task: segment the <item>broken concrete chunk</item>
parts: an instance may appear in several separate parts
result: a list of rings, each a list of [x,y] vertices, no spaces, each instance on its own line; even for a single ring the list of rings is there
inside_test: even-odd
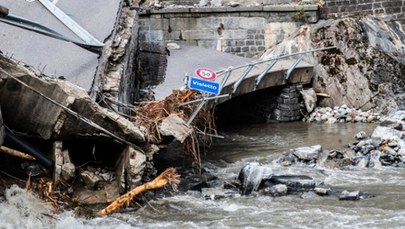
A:
[[[98,137],[103,134],[113,138],[121,138],[128,141],[135,142],[144,142],[145,138],[142,132],[131,122],[113,111],[103,108],[93,101],[85,90],[66,81],[61,80],[57,80],[41,77],[41,73],[27,67],[23,64],[13,60],[5,56],[0,53],[0,68],[7,69],[8,74],[0,73],[0,103],[3,109],[3,115],[7,115],[8,125],[17,131],[36,134],[46,140],[60,138],[76,136],[79,134],[85,134],[89,137],[94,136]],[[11,77],[17,77],[18,81]]]
[[[84,171],[80,174],[82,178],[88,189],[93,190],[95,189],[97,184],[101,181],[102,181],[102,178],[89,171]]]
[[[70,163],[72,162],[70,157],[69,152],[68,150],[64,150],[62,152],[63,162],[64,164],[69,163]]]
[[[127,147],[123,152],[117,162],[116,169],[117,180],[120,182],[120,186],[122,190],[126,190],[131,189],[138,185],[142,178],[144,169],[145,169],[146,157],[142,152],[138,151],[131,147]]]
[[[63,143],[60,141],[55,141],[53,144],[53,146],[51,152],[51,158],[54,162],[53,178],[53,182],[54,184],[58,184],[60,180],[62,171],[63,161],[62,151]]]
[[[65,181],[69,181],[73,179],[75,176],[75,165],[72,163],[66,163],[62,165],[61,170],[61,176]]]
[[[164,136],[171,136],[175,137],[175,139],[182,143],[183,143],[186,138],[193,132],[193,130],[187,126],[185,121],[175,114],[171,114],[171,115],[162,120],[162,121],[159,127],[159,132]]]

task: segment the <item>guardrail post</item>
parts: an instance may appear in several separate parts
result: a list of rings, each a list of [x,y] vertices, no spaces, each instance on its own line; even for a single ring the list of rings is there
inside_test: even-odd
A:
[[[254,64],[249,64],[239,79],[234,83],[233,88],[232,94],[234,94],[239,86],[240,84],[243,80],[250,72],[254,66]]]
[[[302,60],[305,55],[305,53],[301,53],[303,54],[300,54],[299,58],[295,61],[287,71],[285,74],[285,79],[288,80],[291,74],[296,67]]]
[[[278,59],[273,59],[275,60],[272,60],[261,74],[256,78],[255,83],[256,83],[255,85],[255,89],[257,88],[261,81],[264,77],[278,61]]]

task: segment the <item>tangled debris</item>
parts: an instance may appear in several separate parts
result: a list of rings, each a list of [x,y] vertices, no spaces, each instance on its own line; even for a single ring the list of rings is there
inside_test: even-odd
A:
[[[172,94],[161,101],[144,102],[134,108],[136,115],[133,119],[134,125],[144,127],[145,135],[148,142],[155,144],[161,143],[165,140],[159,129],[159,125],[163,119],[168,117],[172,114],[175,114],[182,119],[186,121],[189,120],[199,103],[190,103],[186,105],[182,105],[186,102],[201,99],[202,95],[198,92],[191,90],[184,92],[180,90],[174,90]],[[189,125],[196,131],[187,137],[183,143],[185,153],[190,156],[195,160],[199,161],[199,144],[206,146],[210,145],[212,141],[211,134],[216,134],[216,129],[213,109],[203,107],[203,108],[192,121]],[[197,137],[196,132],[203,133]]]

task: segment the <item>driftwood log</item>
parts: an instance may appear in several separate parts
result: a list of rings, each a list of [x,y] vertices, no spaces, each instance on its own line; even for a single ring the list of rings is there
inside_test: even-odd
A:
[[[3,152],[13,156],[19,157],[23,159],[30,160],[36,160],[35,157],[32,156],[24,153],[17,150],[16,150],[3,146],[0,145],[0,152]]]
[[[166,170],[153,180],[147,183],[137,187],[123,195],[119,197],[108,206],[97,213],[100,216],[105,216],[124,206],[129,206],[133,198],[139,194],[145,191],[155,189],[163,188],[166,184],[170,184],[175,190],[180,182],[180,175],[177,174],[175,168],[168,168]]]

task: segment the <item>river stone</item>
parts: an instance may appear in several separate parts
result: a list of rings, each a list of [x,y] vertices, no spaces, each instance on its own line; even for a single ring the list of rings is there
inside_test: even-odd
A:
[[[339,197],[339,200],[359,200],[360,198],[360,191],[351,191],[346,190],[342,191],[342,192]]]
[[[401,139],[397,139],[397,142],[399,147],[398,154],[399,154],[403,157],[405,157],[405,141]]]
[[[380,161],[381,153],[381,152],[377,150],[373,150],[372,152],[371,150],[370,156],[369,167],[376,168],[381,167],[381,165],[382,165]]]
[[[376,148],[372,145],[364,145],[366,146],[362,146],[360,152],[365,155],[366,155],[370,152]]]
[[[368,136],[366,132],[365,131],[361,131],[355,135],[355,138],[358,140],[366,139]]]
[[[308,113],[312,112],[316,106],[317,98],[315,91],[311,88],[307,90],[304,90],[300,91],[300,92],[302,96],[304,101],[305,107]]]
[[[331,189],[329,188],[315,187],[314,190],[315,193],[321,196],[323,196],[330,195],[331,191]]]
[[[215,188],[202,188],[201,193],[202,191],[202,196],[207,200],[217,200],[227,198],[233,198],[241,195],[237,193],[232,191],[223,192],[225,191]]]
[[[395,111],[387,115],[383,120],[383,121],[387,121],[396,122],[405,121],[405,110],[398,110],[400,111]]]
[[[287,185],[283,184],[277,184],[269,187],[266,187],[264,191],[267,194],[269,194],[274,197],[284,196],[287,195],[288,188]]]
[[[377,126],[374,130],[371,136],[371,137],[375,138],[388,139],[397,138],[401,139],[404,137],[404,133],[400,131],[387,127],[381,126]]]
[[[307,147],[301,147],[295,148],[290,150],[298,159],[303,160],[309,161],[315,159],[317,159],[319,154],[322,152],[322,148],[321,145],[313,145],[315,146]]]
[[[361,168],[366,168],[368,166],[369,162],[369,156],[359,156],[361,157],[357,157],[353,158],[354,164],[355,165]]]
[[[311,177],[304,175],[282,175],[278,176],[273,176],[269,181],[270,183],[266,182],[266,186],[271,187],[271,184],[283,184],[287,186],[288,188],[288,193],[295,193],[300,192],[309,191],[314,189],[316,184],[315,180]]]
[[[264,179],[269,179],[272,177],[273,173],[272,169],[268,167],[261,166],[259,163],[255,162],[251,162],[251,163],[246,164],[241,170],[238,177],[241,183],[241,189],[242,195],[248,195],[253,191],[257,191],[259,187],[263,180]]]

